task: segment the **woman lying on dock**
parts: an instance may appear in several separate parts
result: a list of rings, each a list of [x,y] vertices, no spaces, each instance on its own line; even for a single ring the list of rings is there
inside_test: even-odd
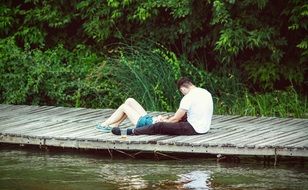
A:
[[[179,90],[184,96],[181,101],[178,109],[174,115],[168,118],[161,116],[155,117],[149,116],[145,110],[137,101],[132,98],[127,99],[107,120],[96,127],[102,131],[112,131],[113,134],[120,135],[120,131],[119,124],[123,122],[127,118],[137,127],[133,129],[127,129],[127,135],[153,135],[157,134],[170,135],[193,135],[206,133],[210,128],[211,120],[213,112],[213,102],[211,94],[207,90],[194,86],[190,79],[184,77],[178,80],[177,85]]]
[[[112,129],[117,127],[127,118],[131,121],[136,128],[138,128],[146,126],[151,125],[158,122],[166,121],[167,117],[160,115],[156,117],[152,116],[150,116],[140,104],[139,102],[132,98],[128,98],[108,119],[101,124],[98,124],[96,128],[101,131],[104,132],[111,132]]]

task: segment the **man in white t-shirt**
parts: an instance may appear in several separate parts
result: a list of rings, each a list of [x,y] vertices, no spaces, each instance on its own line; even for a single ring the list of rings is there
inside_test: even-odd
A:
[[[131,135],[141,135],[145,134],[150,135],[158,134],[173,135],[190,135],[203,134],[207,132],[210,128],[213,111],[213,102],[211,94],[207,90],[197,87],[192,83],[190,79],[184,77],[179,79],[177,84],[180,91],[184,96],[180,103],[180,107],[172,117],[166,119],[161,122],[156,123],[151,125],[139,128],[134,129],[129,131]]]

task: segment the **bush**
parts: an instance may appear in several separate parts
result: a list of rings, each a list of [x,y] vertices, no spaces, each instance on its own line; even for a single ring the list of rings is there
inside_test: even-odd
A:
[[[291,87],[284,91],[278,91],[251,94],[239,79],[238,70],[226,68],[210,73],[194,66],[183,57],[179,59],[174,53],[169,51],[160,45],[149,42],[137,46],[127,45],[118,45],[113,50],[112,56],[92,53],[86,46],[78,45],[71,52],[61,45],[45,51],[37,49],[22,49],[17,46],[14,39],[0,40],[0,103],[42,105],[67,106],[97,108],[117,108],[127,97],[132,97],[138,100],[147,110],[156,111],[175,111],[179,105],[181,96],[176,87],[176,82],[180,76],[189,76],[197,86],[205,88],[212,93],[214,101],[214,113],[219,114],[291,117],[307,117],[307,97],[302,97]]]
[[[1,103],[16,104],[50,105],[96,107],[91,101],[101,99],[103,95],[109,88],[101,88],[109,85],[104,84],[99,84],[92,82],[93,77],[91,78],[97,67],[104,59],[86,49],[85,46],[79,45],[71,52],[67,50],[61,45],[49,50],[43,51],[37,49],[31,50],[23,50],[15,45],[13,38],[9,40],[2,40],[0,43],[0,51],[2,64],[0,69],[1,75],[1,99]],[[109,106],[108,101],[100,101],[105,102],[103,106]]]

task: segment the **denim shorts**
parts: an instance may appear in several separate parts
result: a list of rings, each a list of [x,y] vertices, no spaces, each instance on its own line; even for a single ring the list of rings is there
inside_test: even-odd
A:
[[[141,116],[138,121],[136,125],[136,128],[138,128],[146,126],[153,124],[153,117],[149,115],[144,115],[146,116]]]

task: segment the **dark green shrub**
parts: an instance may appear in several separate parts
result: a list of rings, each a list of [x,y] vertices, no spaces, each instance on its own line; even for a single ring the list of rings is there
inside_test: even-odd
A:
[[[1,87],[1,102],[12,104],[26,104],[51,105],[95,107],[99,106],[98,103],[93,104],[93,100],[101,100],[103,96],[108,90],[107,86],[108,80],[103,84],[95,83],[95,78],[94,74],[99,66],[103,61],[103,57],[89,51],[85,46],[79,45],[71,52],[60,45],[52,49],[44,51],[38,49],[30,50],[23,50],[16,45],[14,39],[2,40],[0,43],[1,65]],[[101,101],[104,106],[111,106],[110,101]]]

